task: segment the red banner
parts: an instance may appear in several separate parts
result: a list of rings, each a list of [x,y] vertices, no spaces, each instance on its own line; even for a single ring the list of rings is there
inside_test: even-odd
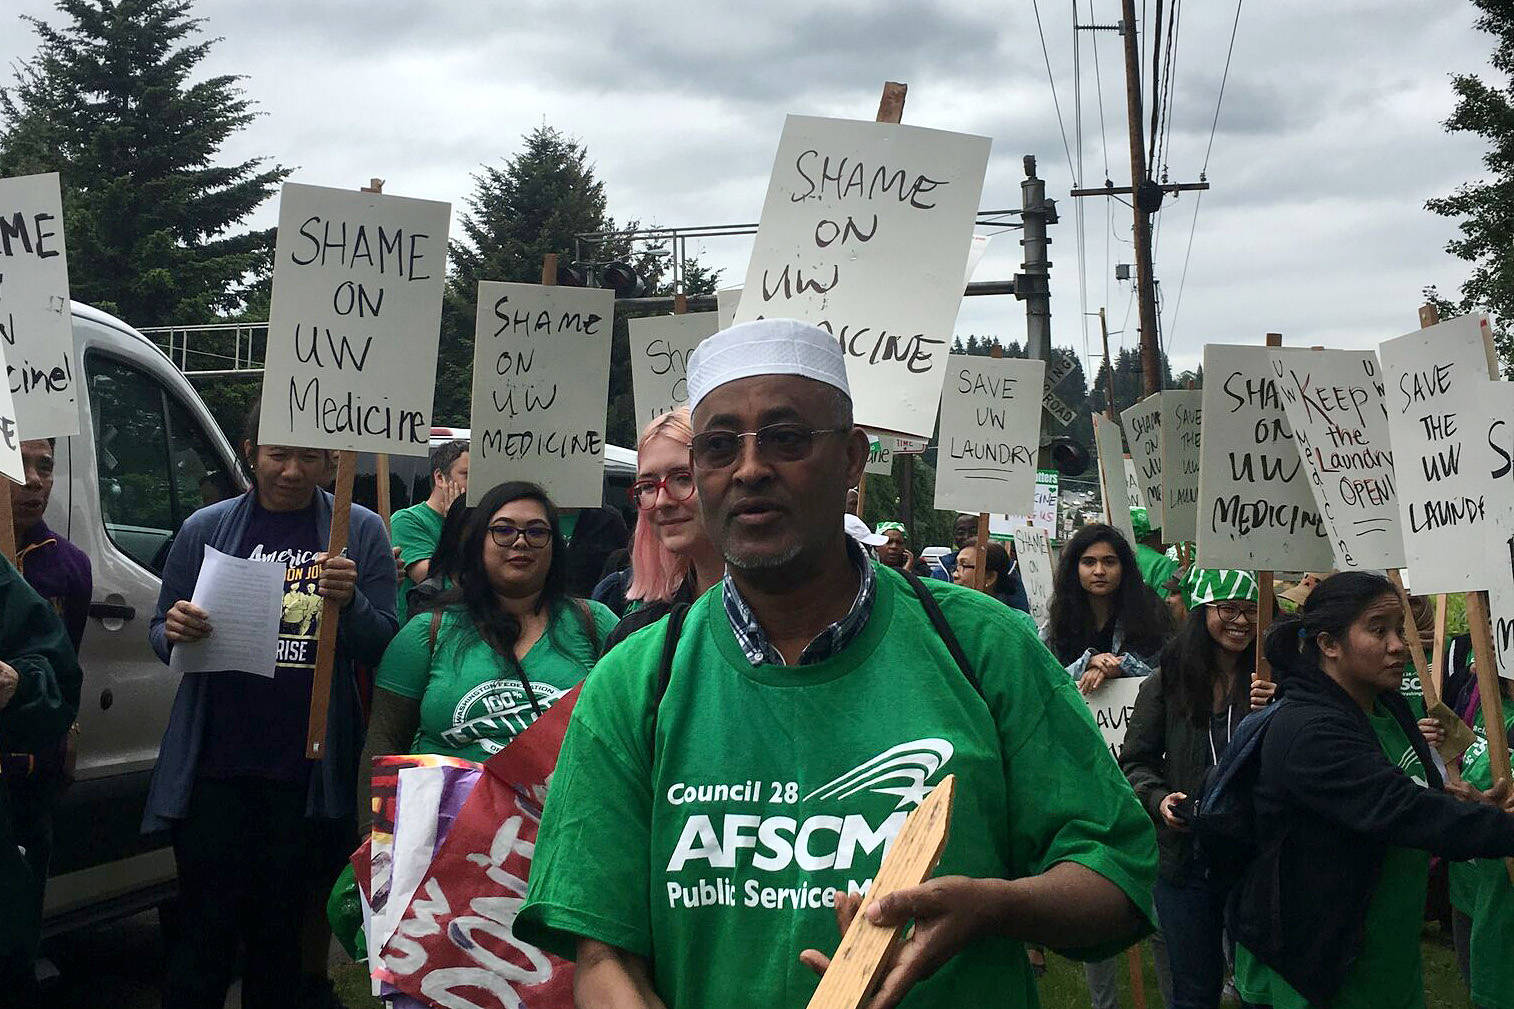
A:
[[[576,687],[488,762],[381,955],[389,979],[398,989],[440,1009],[573,1009],[572,965],[514,938],[512,925],[525,897],[542,805],[578,692]]]

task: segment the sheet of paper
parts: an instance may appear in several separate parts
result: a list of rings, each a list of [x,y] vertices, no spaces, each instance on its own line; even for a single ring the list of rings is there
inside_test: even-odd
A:
[[[286,564],[236,558],[205,545],[203,563],[190,601],[208,613],[213,632],[198,642],[176,644],[171,652],[170,669],[179,674],[235,670],[272,678],[275,673]]]

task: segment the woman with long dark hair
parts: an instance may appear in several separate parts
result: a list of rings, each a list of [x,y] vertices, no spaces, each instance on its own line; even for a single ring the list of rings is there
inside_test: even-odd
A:
[[[1228,745],[1235,727],[1249,712],[1270,702],[1275,685],[1254,680],[1258,590],[1251,571],[1192,569],[1183,584],[1188,615],[1177,635],[1162,652],[1159,668],[1140,686],[1121,753],[1120,765],[1157,827],[1160,862],[1154,897],[1172,977],[1172,1009],[1214,1009],[1219,1003],[1225,965],[1222,938],[1225,893],[1195,861],[1182,803],[1198,791],[1207,769],[1217,764]]]
[[[438,609],[414,616],[390,644],[376,673],[373,707],[363,768],[370,768],[372,756],[396,753],[435,753],[482,761],[502,749],[563,694],[580,682],[594,665],[615,617],[606,607],[567,595],[563,542],[557,508],[539,486],[525,482],[506,482],[485,493],[464,524],[454,585],[438,601]]]
[[[1278,679],[1282,700],[1263,729],[1251,793],[1259,852],[1242,873],[1227,908],[1227,926],[1237,943],[1236,986],[1247,1003],[1283,1009],[1313,1005],[1344,1009],[1423,1009],[1425,997],[1419,944],[1431,852],[1452,859],[1514,856],[1514,805],[1505,789],[1487,794],[1462,784],[1458,796],[1447,794],[1431,751],[1400,691],[1407,650],[1402,602],[1391,581],[1369,572],[1342,572],[1319,582],[1298,614],[1276,622],[1266,640],[1266,655]]]
[[[1148,675],[1172,628],[1163,602],[1143,583],[1132,549],[1122,534],[1106,524],[1085,525],[1064,547],[1057,568],[1048,624],[1042,637],[1085,694],[1097,688],[1108,677]]]

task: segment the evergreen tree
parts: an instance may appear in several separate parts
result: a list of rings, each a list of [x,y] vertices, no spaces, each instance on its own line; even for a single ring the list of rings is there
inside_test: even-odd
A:
[[[257,157],[229,167],[214,163],[223,143],[256,115],[233,74],[190,80],[216,40],[199,38],[204,20],[190,16],[191,0],[58,0],[57,8],[68,20],[61,28],[24,15],[40,41],[35,57],[17,66],[13,85],[0,89],[0,176],[56,171],[61,174],[72,295],[139,326],[202,323],[242,309],[247,291],[271,269],[273,230],[236,232],[239,224],[272,194],[290,171]]]
[[[1490,145],[1482,160],[1487,175],[1479,181],[1465,183],[1448,196],[1430,199],[1425,207],[1438,215],[1458,219],[1461,237],[1448,242],[1445,251],[1474,265],[1471,274],[1461,287],[1459,297],[1445,298],[1432,286],[1424,294],[1446,317],[1484,310],[1493,317],[1495,341],[1505,368],[1514,368],[1514,334],[1509,325],[1514,316],[1514,92],[1509,81],[1514,72],[1514,0],[1472,0],[1481,13],[1475,25],[1494,39],[1490,61],[1499,78],[1488,83],[1472,74],[1453,75],[1452,84],[1457,96],[1456,108],[1443,125],[1449,132],[1474,134]]]
[[[553,127],[542,125],[525,135],[521,150],[498,167],[485,165],[473,176],[475,187],[460,218],[462,236],[451,243],[449,275],[444,302],[434,415],[437,424],[465,426],[469,423],[477,286],[483,280],[534,283],[540,281],[543,256],[556,252],[562,265],[570,263],[579,249],[577,236],[589,232],[618,230],[585,148]],[[607,437],[612,444],[633,445],[636,439],[626,318],[638,312],[617,308],[613,335]],[[663,249],[649,242],[636,245],[623,238],[580,250],[593,262],[628,262],[655,293],[669,293]],[[685,266],[685,294],[712,293],[719,275],[691,260]],[[636,228],[634,220],[620,230]]]

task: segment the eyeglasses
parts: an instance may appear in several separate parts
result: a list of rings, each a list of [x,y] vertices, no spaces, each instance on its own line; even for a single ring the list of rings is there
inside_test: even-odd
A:
[[[742,440],[748,437],[754,438],[759,456],[767,462],[794,462],[803,460],[811,454],[816,436],[825,434],[850,433],[851,427],[815,429],[794,423],[778,423],[763,427],[755,431],[737,432],[722,430],[709,431],[693,436],[691,447],[692,460],[701,469],[721,469],[732,465],[738,457]]]
[[[1258,609],[1255,604],[1249,605],[1229,601],[1210,603],[1223,621],[1228,622],[1236,622],[1243,616],[1254,625],[1257,621]]]
[[[552,529],[547,525],[533,525],[522,528],[506,523],[490,525],[488,531],[494,543],[501,548],[510,548],[523,538],[526,546],[532,549],[541,549],[548,545],[553,539]]]
[[[629,489],[628,496],[632,503],[640,510],[650,510],[656,506],[659,492],[665,490],[670,500],[676,502],[685,501],[693,495],[695,488],[694,480],[691,472],[685,469],[673,471],[660,479],[644,479],[636,481]]]

